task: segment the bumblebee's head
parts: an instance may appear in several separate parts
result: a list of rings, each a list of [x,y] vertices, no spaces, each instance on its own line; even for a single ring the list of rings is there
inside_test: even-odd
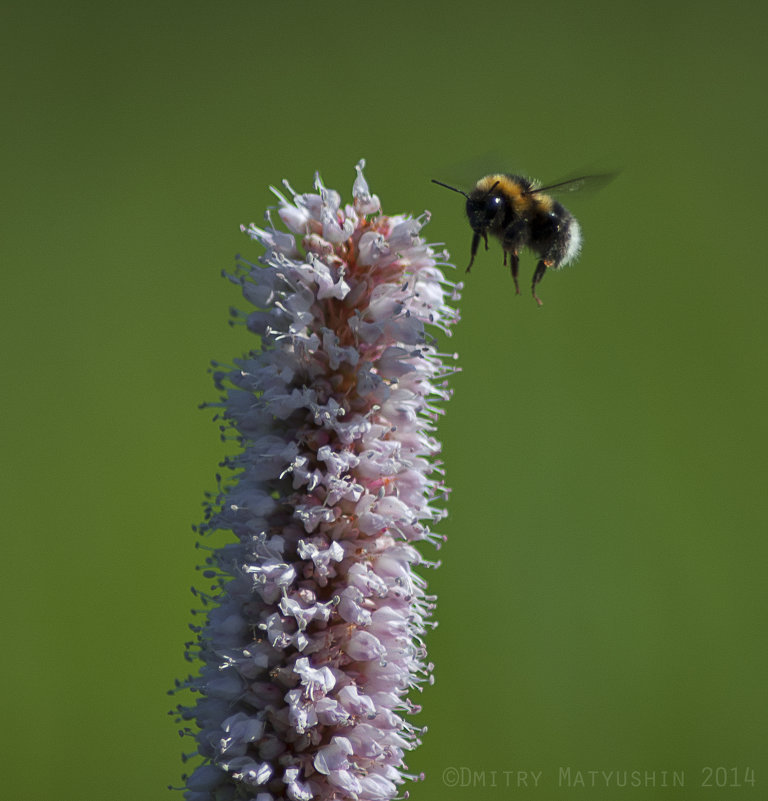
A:
[[[499,182],[494,183],[487,189],[476,188],[469,194],[461,190],[434,179],[433,182],[444,187],[461,194],[466,198],[466,213],[472,230],[477,234],[484,235],[497,219],[499,213],[503,211],[505,201],[501,193],[495,193],[494,191]]]
[[[466,199],[466,211],[473,233],[471,248],[471,256],[467,272],[471,269],[481,238],[484,242],[486,250],[488,249],[487,233],[492,226],[500,225],[505,215],[506,201],[501,191],[493,193],[500,181],[495,181],[488,189],[476,187],[470,194],[439,181],[431,179],[437,184],[463,195]]]
[[[466,210],[470,225],[474,232],[484,235],[497,219],[499,214],[503,212],[505,201],[502,195],[493,191],[499,182],[495,182],[488,190],[480,189],[475,189],[471,194],[467,195]]]

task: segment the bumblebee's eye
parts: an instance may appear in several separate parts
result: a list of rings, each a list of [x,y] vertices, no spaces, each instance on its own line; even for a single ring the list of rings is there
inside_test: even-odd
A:
[[[486,215],[490,222],[503,205],[503,199],[501,195],[491,195],[487,197],[485,202],[486,206]]]
[[[486,197],[486,203],[491,207],[495,209],[500,208],[503,202],[503,197],[498,194],[492,194]]]

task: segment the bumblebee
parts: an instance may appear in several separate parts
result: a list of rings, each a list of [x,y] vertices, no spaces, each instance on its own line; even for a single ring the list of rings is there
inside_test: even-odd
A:
[[[504,266],[509,263],[517,294],[520,294],[518,279],[519,255],[522,248],[527,248],[540,258],[532,278],[532,294],[538,305],[543,305],[535,290],[548,269],[558,269],[574,261],[581,250],[581,226],[567,209],[547,193],[552,190],[571,191],[581,188],[586,182],[609,176],[585,176],[542,187],[522,176],[503,174],[491,174],[480,179],[470,194],[433,178],[434,183],[466,196],[466,214],[473,232],[470,261],[466,272],[471,269],[482,237],[487,251],[489,233],[501,241],[504,254]]]

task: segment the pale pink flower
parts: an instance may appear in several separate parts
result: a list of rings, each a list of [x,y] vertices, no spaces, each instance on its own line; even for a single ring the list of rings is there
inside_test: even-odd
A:
[[[440,504],[447,494],[436,459],[441,446],[434,436],[437,403],[450,397],[445,378],[456,368],[446,365],[424,326],[433,325],[446,332],[459,316],[445,301],[457,299],[460,286],[448,283],[436,263],[436,254],[418,235],[428,217],[385,216],[363,177],[361,160],[350,206],[316,179],[316,193],[297,194],[286,184],[289,199],[279,192],[277,214],[290,233],[253,225],[244,230],[267,249],[257,265],[242,260],[231,277],[254,308],[244,319],[249,330],[260,337],[260,347],[216,373],[217,385],[227,392],[219,405],[242,450],[228,465],[235,473],[214,499],[200,533],[222,530],[234,534],[233,542],[211,551],[206,576],[216,579],[213,594],[198,593],[210,610],[189,657],[203,661],[200,673],[184,684],[200,694],[194,707],[179,707],[183,719],[195,721],[198,750],[205,760],[186,780],[188,801],[351,799],[389,801],[408,777],[403,753],[418,744],[421,731],[404,717],[418,710],[407,693],[432,677],[422,641],[435,603],[414,567],[428,565],[413,544],[426,539],[438,548],[442,539],[430,528],[446,515]]]

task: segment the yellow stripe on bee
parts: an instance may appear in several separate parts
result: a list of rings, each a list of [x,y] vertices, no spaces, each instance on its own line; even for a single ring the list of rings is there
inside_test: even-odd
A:
[[[522,214],[529,213],[534,210],[549,211],[554,203],[551,197],[542,193],[532,193],[524,188],[516,178],[503,174],[491,174],[480,179],[476,185],[476,189],[488,192],[495,185],[495,189],[507,198],[515,211]],[[535,189],[536,183],[531,180],[532,188]]]

